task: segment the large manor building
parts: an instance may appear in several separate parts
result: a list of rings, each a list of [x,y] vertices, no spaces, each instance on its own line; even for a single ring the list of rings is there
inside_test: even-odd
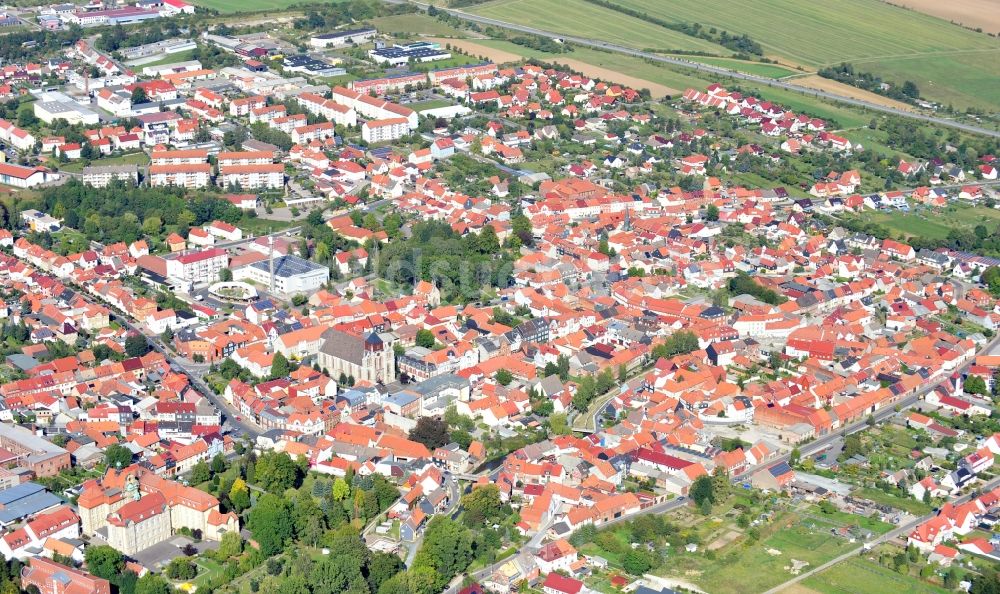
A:
[[[220,540],[224,533],[239,530],[237,515],[230,513],[220,513],[218,500],[206,492],[163,478],[137,464],[121,469],[109,468],[103,478],[87,481],[79,498],[78,504],[84,535],[92,535],[106,528],[106,539],[111,546],[126,554],[130,555],[166,540],[181,528],[200,531],[205,540]]]

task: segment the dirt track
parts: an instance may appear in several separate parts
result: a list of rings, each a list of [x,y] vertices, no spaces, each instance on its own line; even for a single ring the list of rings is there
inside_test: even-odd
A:
[[[647,88],[655,99],[669,95],[676,96],[682,92],[667,86],[643,79],[631,76],[612,70],[570,58],[564,58],[560,56],[554,56],[546,61],[564,65],[569,68],[594,78],[625,85],[638,89]],[[508,51],[497,49],[482,45],[470,40],[454,39],[443,39],[434,39],[443,45],[449,43],[467,53],[477,56],[482,56],[499,64],[523,61],[524,57]]]
[[[790,79],[789,81],[801,86],[812,88],[889,107],[913,112],[913,107],[905,103],[888,98],[881,95],[816,75],[809,75]]]
[[[985,32],[1000,33],[1000,0],[885,0],[889,3],[907,8],[966,26],[974,28],[981,27]]]

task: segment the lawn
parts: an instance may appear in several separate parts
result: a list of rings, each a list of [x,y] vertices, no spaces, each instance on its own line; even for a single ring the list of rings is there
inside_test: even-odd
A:
[[[216,561],[203,556],[199,556],[196,561],[199,571],[198,576],[192,582],[200,588],[206,585],[223,571],[223,567]]]
[[[866,211],[861,216],[867,221],[877,223],[897,233],[903,237],[926,237],[936,239],[944,239],[952,229],[967,229],[983,223],[992,232],[1000,223],[1000,210],[960,203],[954,203],[942,209],[913,212],[883,211],[876,212]]]
[[[835,510],[831,513],[821,512],[818,507],[810,509],[810,515],[809,519],[819,524],[827,524],[835,528],[842,526],[857,526],[862,529],[869,530],[875,534],[883,534],[892,530],[894,527],[893,525],[876,519]]]
[[[52,234],[53,242],[53,251],[62,254],[69,254],[76,253],[90,249],[90,242],[82,232],[66,227],[65,227],[58,232]]]
[[[802,585],[813,591],[825,594],[882,594],[886,592],[906,592],[912,594],[944,594],[949,591],[914,577],[900,574],[862,558],[851,558],[803,581]]]
[[[250,234],[257,236],[264,234],[272,233],[292,226],[301,224],[301,221],[282,221],[258,217],[245,216],[235,225],[243,230],[245,235]]]
[[[953,25],[940,19],[875,0],[843,0],[833,3],[792,0],[707,0],[699,3],[685,0],[611,0],[616,3],[668,22],[697,23],[733,33],[745,33],[761,45],[767,55],[809,68],[853,62],[892,81],[913,80],[927,97],[958,106],[994,107],[1000,105],[1000,40]],[[639,48],[671,48],[690,50],[708,42],[660,27],[616,11],[577,0],[562,1],[495,0],[472,8],[477,14],[564,33],[599,39]],[[727,57],[731,50],[702,50]]]
[[[397,36],[407,34],[419,34],[436,36],[455,37],[464,36],[463,32],[435,18],[422,14],[405,14],[388,16],[372,19],[368,22],[380,32]]]
[[[555,32],[605,40],[639,49],[649,49],[657,51],[683,50],[688,51],[700,51],[723,56],[732,55],[731,51],[714,43],[683,34],[639,19],[580,0],[499,0],[472,7],[468,12]]]
[[[142,167],[149,163],[149,156],[145,153],[142,152],[138,153],[132,153],[93,160],[90,162],[90,166],[103,166],[129,164],[135,164]],[[60,169],[64,171],[78,173],[82,172],[85,165],[81,159],[73,162],[60,165]]]

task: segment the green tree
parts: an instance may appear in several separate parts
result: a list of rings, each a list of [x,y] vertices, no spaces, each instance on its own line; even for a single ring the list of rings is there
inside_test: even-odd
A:
[[[294,487],[299,479],[299,468],[287,453],[281,452],[267,452],[259,457],[254,466],[254,473],[257,485],[269,492],[282,495],[288,488]]]
[[[651,570],[654,563],[652,557],[649,552],[643,549],[634,549],[626,552],[622,558],[622,568],[631,575],[640,576]]]
[[[124,468],[130,465],[132,462],[133,455],[131,450],[124,446],[119,444],[114,444],[105,449],[105,464],[110,468]]]
[[[1000,594],[1000,574],[994,571],[987,571],[973,579],[969,594]],[[946,588],[952,590],[956,588],[958,584],[958,574],[952,567],[944,577],[944,584]]]
[[[500,385],[505,386],[509,385],[513,380],[513,374],[509,370],[505,369],[501,369],[496,372],[495,377],[496,380]]]
[[[222,535],[217,553],[219,559],[230,559],[238,557],[243,551],[243,541],[238,532],[227,532]]]
[[[434,590],[439,592],[458,573],[468,567],[473,555],[471,532],[447,516],[438,515],[431,519],[426,528],[423,543],[415,558],[411,571],[417,568],[426,568],[435,572]]]
[[[286,542],[291,539],[294,530],[290,507],[287,502],[275,495],[268,493],[260,498],[255,506],[250,510],[247,525],[260,548],[260,553],[266,557],[270,557],[279,553],[283,550]]]
[[[132,104],[140,104],[149,102],[148,97],[143,87],[137,85],[133,90],[131,94],[131,100]]]
[[[191,484],[196,485],[209,481],[211,477],[211,470],[209,464],[204,460],[200,460],[192,469],[190,479]]]
[[[477,527],[487,524],[499,523],[509,514],[504,512],[504,505],[501,501],[497,484],[488,484],[475,488],[461,498],[461,504],[464,511],[463,518],[464,523],[470,527]]]
[[[427,329],[421,329],[417,331],[415,342],[417,346],[429,349],[434,347],[435,339],[433,332]]]
[[[170,561],[166,568],[165,573],[167,577],[173,580],[189,580],[194,578],[197,574],[197,567],[191,557],[176,557]]]
[[[334,480],[332,488],[332,496],[335,501],[345,501],[351,496],[351,486],[341,477]]]
[[[430,451],[447,444],[449,436],[447,423],[441,419],[433,417],[421,417],[414,428],[409,432],[409,439],[424,444]]]
[[[719,210],[717,206],[713,204],[709,204],[706,209],[706,215],[705,217],[707,221],[718,221],[719,217]]]
[[[250,507],[251,500],[248,487],[245,481],[241,478],[237,478],[234,482],[229,492],[229,500],[233,507],[237,512],[241,512]]]
[[[988,393],[988,389],[985,380],[981,377],[977,375],[969,375],[964,382],[963,388],[966,393],[973,394],[984,395]]]
[[[553,413],[548,418],[550,428],[553,434],[558,435],[567,435],[572,431],[568,423],[566,413]]]
[[[271,368],[270,379],[276,379],[283,378],[288,376],[290,372],[290,367],[287,359],[281,352],[275,352],[273,356]]]
[[[214,456],[211,461],[210,467],[213,474],[219,474],[223,473],[227,470],[228,464],[225,457],[220,453]]]
[[[107,545],[94,545],[86,547],[84,554],[87,570],[92,574],[98,577],[106,579],[110,581],[121,573],[125,565],[125,558],[121,553],[112,547]]]
[[[228,268],[223,268],[219,270],[218,277],[220,282],[229,282],[233,280],[233,275],[232,271]]]
[[[702,475],[697,478],[692,485],[690,491],[691,498],[696,504],[700,506],[707,501],[709,505],[716,503],[715,487],[714,482],[710,476],[706,475]]]
[[[368,582],[371,592],[378,593],[382,584],[405,569],[405,566],[399,556],[394,554],[378,552],[373,552],[369,560],[366,573]]]
[[[149,346],[146,337],[137,333],[130,333],[126,338],[124,347],[126,355],[130,357],[139,357],[149,353]]]

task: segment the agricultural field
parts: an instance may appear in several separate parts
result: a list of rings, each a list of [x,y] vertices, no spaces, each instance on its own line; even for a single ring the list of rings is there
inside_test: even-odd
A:
[[[1000,33],[1000,0],[963,0],[959,2],[942,2],[938,0],[886,0],[891,3],[924,13],[971,28],[981,28],[988,33]]]
[[[881,58],[876,60],[855,62],[856,68],[877,73],[889,80],[913,80],[920,88],[922,96],[940,103],[957,107],[971,106],[996,111],[1000,105],[1000,51],[980,51],[950,54]]]
[[[727,56],[731,51],[716,44],[689,36],[645,21],[588,3],[583,0],[498,0],[470,8],[470,12],[497,19],[518,23],[551,31],[605,40],[639,49],[668,52],[672,50],[698,51]]]
[[[1000,106],[1000,40],[956,26],[942,19],[875,0],[845,0],[836,3],[802,2],[795,0],[739,0],[735,3],[717,0],[695,3],[679,0],[613,0],[624,6],[666,21],[696,23],[734,33],[746,33],[763,46],[765,54],[791,64],[813,69],[848,61],[894,81],[913,80],[927,98],[960,107]],[[555,0],[530,3],[525,0],[495,0],[472,9],[478,14],[569,34],[576,34],[642,48],[655,48],[683,42],[676,35],[690,40],[678,49],[698,49],[691,44],[708,43],[670,30],[676,41],[670,41],[658,32],[667,30],[633,17],[577,0],[559,3],[559,9],[548,10],[542,6]],[[732,52],[725,50],[715,53],[726,56]]]

